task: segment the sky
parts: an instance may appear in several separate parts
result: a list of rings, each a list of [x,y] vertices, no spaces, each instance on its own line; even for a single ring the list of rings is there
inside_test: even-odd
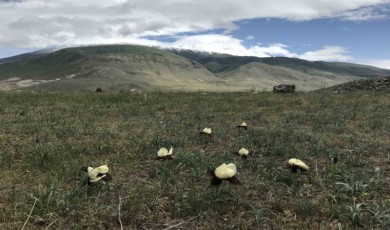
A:
[[[168,48],[178,48],[232,54],[232,55],[265,57],[280,56],[300,58],[312,61],[334,61],[360,63],[390,69],[390,46],[388,41],[390,37],[390,0],[238,0],[85,0],[0,0],[0,58],[47,48],[99,44],[135,44]]]

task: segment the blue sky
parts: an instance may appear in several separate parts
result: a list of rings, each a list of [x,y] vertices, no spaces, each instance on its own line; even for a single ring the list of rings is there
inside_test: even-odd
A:
[[[234,37],[244,40],[246,45],[252,45],[258,41],[266,44],[273,43],[283,43],[290,47],[290,51],[298,53],[302,53],[310,49],[318,50],[325,46],[342,46],[348,49],[353,56],[364,58],[373,58],[383,56],[382,58],[390,57],[390,47],[389,43],[390,33],[390,20],[361,21],[357,22],[351,21],[346,21],[335,19],[321,19],[299,22],[293,22],[285,20],[273,19],[256,19],[249,20],[244,23],[238,23],[240,28],[232,33]],[[248,40],[246,38],[253,35],[254,39]]]
[[[309,60],[342,61],[367,64],[390,69],[390,46],[387,41],[390,36],[390,0],[351,0],[347,1],[331,0],[275,0],[271,1],[265,0],[215,0],[211,2],[204,0],[164,0],[158,1],[136,0],[83,0],[17,0],[0,0],[0,58],[55,46],[75,46],[79,45],[124,43],[173,48],[180,48],[260,57],[281,56],[300,58]]]

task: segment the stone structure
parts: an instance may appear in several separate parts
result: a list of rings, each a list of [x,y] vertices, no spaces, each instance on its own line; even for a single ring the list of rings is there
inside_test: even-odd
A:
[[[273,92],[278,93],[291,93],[295,92],[295,85],[279,84],[281,85],[275,86],[273,88]]]

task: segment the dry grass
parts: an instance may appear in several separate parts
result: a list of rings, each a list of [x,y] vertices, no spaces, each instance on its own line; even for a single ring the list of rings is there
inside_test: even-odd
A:
[[[362,228],[385,229],[390,227],[390,197],[389,193],[390,151],[389,145],[390,105],[389,94],[364,92],[339,95],[328,93],[281,95],[266,93],[253,94],[245,93],[153,93],[145,94],[113,93],[96,94],[90,93],[12,93],[1,93],[0,102],[0,165],[2,172],[0,179],[0,229],[21,229],[28,217],[27,229],[86,229],[90,228],[105,229],[223,229],[341,229]],[[210,183],[205,171],[226,162],[235,162],[243,186],[234,186],[224,182],[220,188],[207,188]],[[114,180],[110,183],[84,187],[79,183],[85,175],[80,168],[86,165],[96,166],[109,163]],[[310,166],[310,173],[293,175],[284,167],[285,160],[292,157],[300,158]],[[174,161],[154,161],[158,148],[174,146]],[[230,153],[246,146],[252,153],[247,161]],[[211,137],[200,136],[198,132],[206,126],[212,128],[214,133]],[[235,126],[245,121],[250,126],[247,131],[239,130]],[[339,165],[332,165],[330,158],[337,153],[340,159]]]

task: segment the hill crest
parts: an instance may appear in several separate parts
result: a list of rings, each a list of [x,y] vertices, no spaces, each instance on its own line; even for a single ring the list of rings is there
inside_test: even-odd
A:
[[[36,52],[0,60],[0,88],[7,90],[24,88],[36,90],[93,90],[98,87],[102,87],[112,90],[130,90],[135,88],[141,90],[228,91],[239,91],[253,89],[261,90],[270,89],[274,85],[285,83],[296,84],[298,89],[304,91],[319,89],[325,81],[327,87],[353,80],[390,75],[390,71],[373,67],[347,63],[313,62],[299,59],[280,57],[266,58],[234,56],[230,55],[183,50],[168,50],[150,47],[131,45],[101,45],[99,46],[87,46],[66,48],[54,51]]]

